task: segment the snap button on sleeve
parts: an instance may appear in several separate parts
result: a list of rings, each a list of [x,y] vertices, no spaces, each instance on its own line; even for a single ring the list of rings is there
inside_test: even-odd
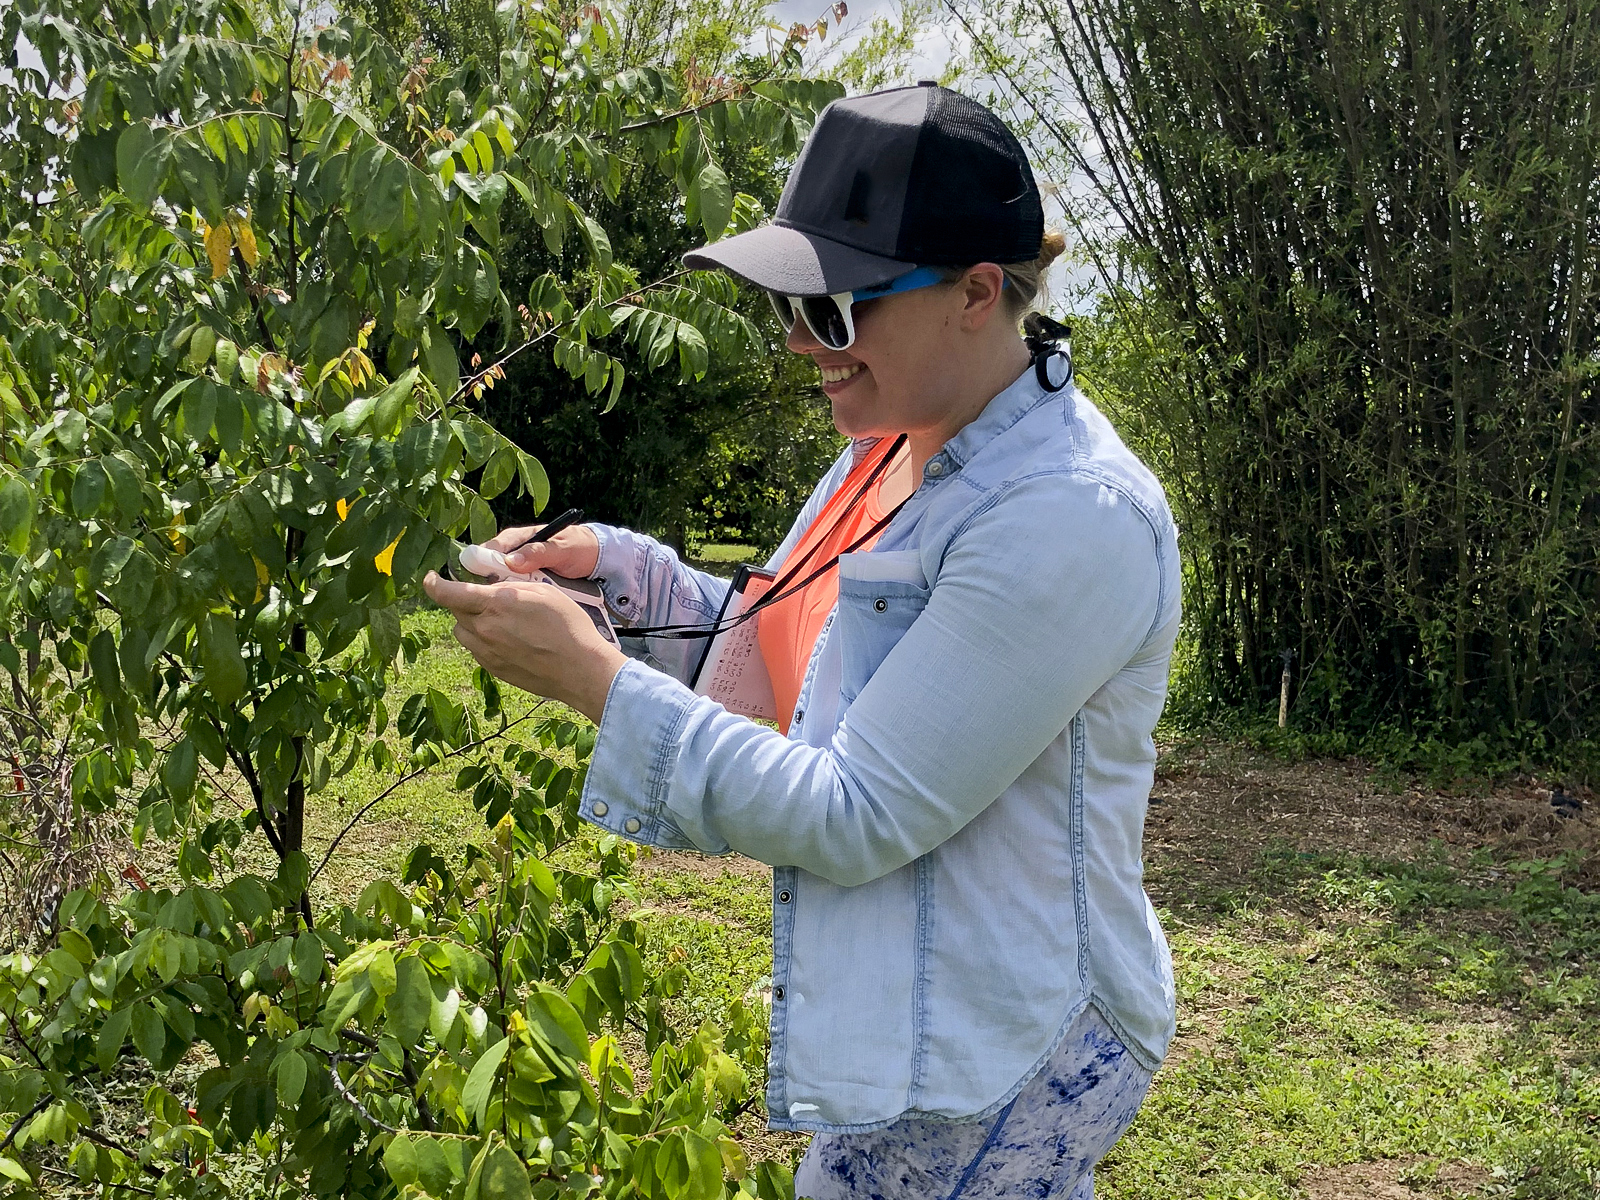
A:
[[[772,994],[774,1000],[780,1002],[784,1000],[785,996],[785,989],[781,984],[774,987]]]
[[[873,605],[874,610],[879,613],[886,611],[887,605],[887,600],[881,597],[874,600]]]
[[[625,831],[631,834],[639,832],[641,828],[641,822],[636,818],[628,818],[624,823],[624,827]]]
[[[625,595],[617,598],[617,606],[619,609],[627,607],[630,602],[630,597]]]
[[[778,897],[779,903],[786,904],[790,902],[792,898],[791,892],[787,889],[779,890]]]
[[[608,804],[603,801],[595,801],[592,807],[592,812],[595,817],[603,817],[607,815],[609,808]]]

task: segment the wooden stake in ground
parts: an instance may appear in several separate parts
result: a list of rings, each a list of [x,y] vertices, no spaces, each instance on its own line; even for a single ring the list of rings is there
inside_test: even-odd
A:
[[[1292,674],[1291,665],[1295,652],[1291,649],[1286,649],[1281,652],[1282,666],[1278,723],[1279,728],[1286,728],[1287,722]]]

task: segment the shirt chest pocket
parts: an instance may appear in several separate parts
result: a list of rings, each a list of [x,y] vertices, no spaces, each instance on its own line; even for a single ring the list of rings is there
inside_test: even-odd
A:
[[[839,599],[836,621],[841,653],[841,700],[844,705],[852,704],[865,685],[926,606],[931,590],[924,581],[918,551],[844,554],[839,563]]]

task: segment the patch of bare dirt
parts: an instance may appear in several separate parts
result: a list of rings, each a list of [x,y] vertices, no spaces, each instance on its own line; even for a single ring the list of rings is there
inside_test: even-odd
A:
[[[708,881],[713,881],[728,875],[767,878],[773,868],[735,853],[718,856],[704,854],[694,851],[648,849],[641,853],[635,869],[642,874],[687,873]]]
[[[1600,888],[1600,799],[1584,789],[1575,792],[1583,811],[1565,817],[1551,805],[1549,788],[1533,781],[1503,785],[1475,795],[1456,794],[1414,783],[1399,790],[1386,789],[1366,764],[1354,759],[1287,763],[1227,746],[1198,754],[1191,748],[1165,755],[1157,769],[1146,833],[1147,853],[1155,870],[1150,884],[1160,903],[1161,869],[1181,867],[1183,888],[1232,886],[1246,876],[1268,845],[1286,845],[1300,852],[1346,852],[1390,859],[1413,858],[1439,845],[1450,858],[1463,858],[1474,849],[1487,848],[1498,857],[1551,857],[1568,852],[1578,861],[1575,883]]]
[[[1314,1170],[1303,1179],[1301,1185],[1309,1200],[1453,1200],[1481,1195],[1489,1175],[1479,1168],[1458,1162],[1434,1164],[1422,1159],[1411,1158],[1354,1163]]]

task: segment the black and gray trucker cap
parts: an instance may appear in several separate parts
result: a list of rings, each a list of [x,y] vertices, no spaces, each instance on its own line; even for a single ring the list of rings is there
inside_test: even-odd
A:
[[[1009,263],[1030,261],[1038,255],[1044,227],[1041,199],[1027,157],[1014,135],[996,115],[972,99],[929,83],[834,101],[824,109],[800,153],[770,223],[684,255],[684,263],[696,269],[725,269],[759,286],[797,296],[834,294],[883,284],[916,266],[966,266],[980,262]]]

